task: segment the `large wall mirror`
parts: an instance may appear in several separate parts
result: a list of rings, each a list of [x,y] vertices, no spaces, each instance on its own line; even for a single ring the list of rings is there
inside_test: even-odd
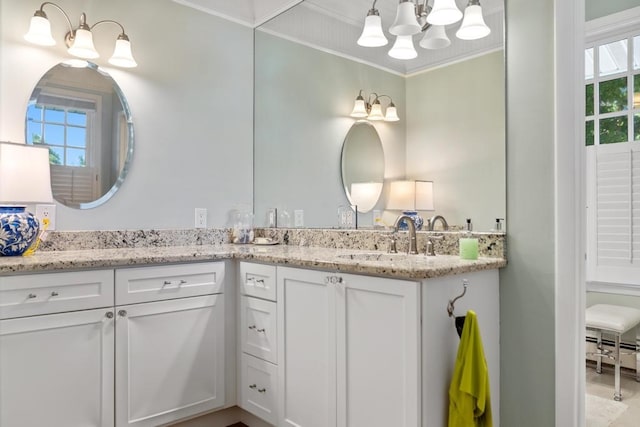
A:
[[[505,157],[505,95],[503,39],[504,0],[482,0],[484,20],[491,29],[490,35],[480,40],[467,41],[456,38],[457,23],[445,28],[452,45],[443,49],[429,51],[418,46],[423,34],[413,36],[419,57],[406,61],[391,58],[387,54],[395,39],[387,30],[396,15],[397,1],[376,2],[389,44],[378,48],[365,48],[357,45],[367,11],[371,8],[371,1],[305,0],[257,28],[255,34],[254,208],[258,227],[266,224],[266,212],[271,207],[289,211],[304,210],[304,227],[338,227],[337,209],[351,202],[341,179],[342,141],[356,121],[349,116],[359,91],[383,93],[392,97],[401,120],[397,122],[371,122],[380,138],[384,154],[384,190],[374,209],[383,211],[388,224],[399,212],[385,210],[390,181],[406,179],[434,181],[435,214],[444,215],[450,224],[463,226],[466,218],[472,218],[476,230],[489,230],[506,212]],[[362,213],[358,224],[372,227],[372,213]],[[458,7],[463,11],[468,1],[456,0]]]
[[[131,114],[125,98],[115,81],[105,72],[93,64],[87,62],[86,66],[76,67],[59,63],[43,75],[30,96],[26,114],[26,143],[31,144],[42,144],[48,146],[50,155],[52,192],[55,199],[65,206],[82,209],[93,208],[105,202],[118,190],[126,175],[133,152],[133,127]]]

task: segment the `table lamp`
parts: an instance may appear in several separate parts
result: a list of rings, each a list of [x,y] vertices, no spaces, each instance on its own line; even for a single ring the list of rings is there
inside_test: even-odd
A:
[[[422,228],[424,221],[417,211],[434,211],[433,190],[433,181],[416,181],[402,180],[391,182],[390,188],[390,197],[387,205],[387,209],[392,210],[401,210],[403,214],[411,217],[414,221],[417,231]],[[409,227],[403,220],[399,225],[400,230],[405,230]]]
[[[23,144],[0,142],[0,254],[5,256],[22,255],[32,244],[36,239],[40,229],[38,220],[34,215],[26,210],[26,204],[43,203],[49,203],[53,201],[50,182],[49,151],[47,147],[40,147]]]

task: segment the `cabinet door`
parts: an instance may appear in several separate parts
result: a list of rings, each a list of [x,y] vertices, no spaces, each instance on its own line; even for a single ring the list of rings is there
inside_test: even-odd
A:
[[[340,275],[341,281],[336,285],[337,345],[337,379],[338,427],[364,426],[371,427],[417,427],[420,423],[420,313],[419,283],[413,282],[352,275]]]
[[[0,321],[0,426],[7,427],[43,426],[52,427],[104,427],[113,426],[113,375],[114,364],[113,309],[98,309],[77,312],[37,316]]]
[[[116,307],[116,422],[118,427],[129,426],[143,427],[160,425],[216,408],[224,405],[224,317],[223,294],[213,295]]]
[[[335,305],[334,284],[326,282],[327,274],[315,271],[278,267],[277,275],[278,325],[278,360],[279,426],[314,427],[336,426],[335,366]]]

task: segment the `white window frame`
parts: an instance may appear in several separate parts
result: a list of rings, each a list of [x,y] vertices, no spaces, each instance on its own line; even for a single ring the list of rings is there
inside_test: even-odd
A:
[[[640,141],[634,141],[634,130],[633,122],[635,114],[640,114],[640,108],[633,109],[634,75],[640,73],[640,69],[633,69],[633,38],[640,35],[640,7],[626,10],[623,18],[618,14],[587,23],[585,49],[594,48],[594,75],[592,79],[585,79],[585,86],[593,82],[595,101],[599,98],[599,82],[611,80],[626,76],[629,89],[627,102],[629,107],[625,112],[599,114],[599,106],[596,102],[593,116],[584,116],[584,124],[589,119],[594,120],[594,145],[584,147],[586,156],[586,194],[587,202],[586,227],[586,283],[587,291],[615,293],[640,296],[640,256],[627,266],[607,266],[597,265],[597,231],[596,206],[597,198],[596,173],[598,152],[634,152],[633,155],[640,156]],[[628,39],[627,71],[600,77],[598,71],[599,51],[598,47],[622,39]],[[628,138],[626,142],[599,145],[599,118],[624,115],[628,116]],[[633,257],[633,228],[630,228],[631,234],[630,250]],[[633,199],[630,203],[631,216],[633,216]],[[638,227],[640,224],[631,223],[631,227]]]

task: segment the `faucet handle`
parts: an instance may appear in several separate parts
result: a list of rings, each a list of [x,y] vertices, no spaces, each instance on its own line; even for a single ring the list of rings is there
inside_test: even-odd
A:
[[[425,254],[427,256],[436,256],[434,244],[433,240],[441,240],[445,237],[443,236],[428,236],[426,245]]]
[[[390,242],[388,252],[391,253],[397,253],[397,248],[396,244],[397,240],[397,234],[394,230],[391,234]]]

